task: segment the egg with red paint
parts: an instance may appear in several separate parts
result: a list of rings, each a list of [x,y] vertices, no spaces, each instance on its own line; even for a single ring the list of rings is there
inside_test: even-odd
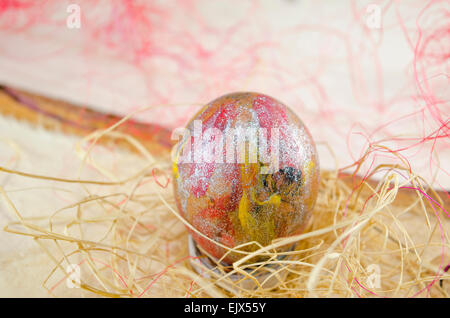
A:
[[[181,215],[202,235],[190,230],[195,241],[209,256],[230,264],[244,255],[236,252],[227,253],[225,246],[231,248],[250,242],[256,242],[264,246],[270,244],[274,239],[294,235],[302,232],[307,224],[317,197],[319,178],[319,162],[314,142],[309,132],[301,120],[285,105],[273,98],[262,94],[250,92],[239,92],[222,96],[206,105],[191,119],[186,128],[176,130],[174,136],[180,138],[172,152],[175,200]],[[253,251],[258,248],[258,244],[250,244],[241,249],[245,251]]]

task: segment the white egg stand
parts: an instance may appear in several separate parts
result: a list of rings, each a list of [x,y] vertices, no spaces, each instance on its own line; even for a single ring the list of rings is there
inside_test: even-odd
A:
[[[200,251],[191,235],[189,235],[188,240],[189,252],[192,257],[190,262],[194,270],[203,277],[209,279],[215,279],[217,285],[234,294],[239,292],[239,288],[245,290],[270,289],[276,286],[277,282],[284,280],[288,274],[287,270],[281,270],[282,266],[278,264],[272,264],[261,267],[255,273],[255,269],[243,269],[249,274],[248,276],[238,273],[228,274],[218,269],[216,265],[219,260],[211,260],[211,258],[205,255]],[[278,258],[280,260],[289,258],[285,255],[283,255]],[[294,250],[295,246],[294,244],[289,251]]]

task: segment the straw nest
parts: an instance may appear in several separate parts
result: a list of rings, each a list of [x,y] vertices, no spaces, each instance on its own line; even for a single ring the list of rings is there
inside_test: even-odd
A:
[[[339,171],[322,171],[319,195],[309,226],[303,234],[278,240],[246,256],[226,271],[220,263],[210,268],[200,266],[197,258],[189,255],[187,226],[191,226],[177,213],[171,186],[170,160],[166,156],[154,157],[136,140],[114,130],[127,118],[108,129],[96,132],[81,140],[77,147],[81,171],[88,162],[104,175],[102,181],[75,179],[65,179],[29,174],[1,168],[5,172],[50,181],[76,183],[81,186],[84,198],[75,200],[64,208],[40,218],[24,218],[4,190],[0,189],[9,209],[17,215],[17,221],[6,226],[5,231],[31,237],[39,244],[52,262],[48,277],[42,277],[42,285],[52,294],[58,296],[63,288],[61,282],[68,279],[79,288],[85,296],[130,297],[447,297],[450,289],[449,274],[444,271],[449,261],[446,255],[449,248],[449,218],[441,199],[424,180],[410,171],[408,164],[398,155],[400,164],[395,166],[381,165],[369,170],[366,176],[378,174],[380,182],[369,182],[365,179],[345,177]],[[107,164],[92,154],[98,142],[105,137],[127,143],[137,151],[142,165],[131,174],[119,176],[107,168]],[[346,170],[349,175],[359,171],[370,154],[376,151],[388,151],[385,147],[372,145],[360,161]],[[252,265],[251,258],[257,254],[266,254],[267,261]],[[277,248],[295,244],[295,250],[277,254]],[[72,276],[77,267],[82,275],[80,281]],[[246,280],[253,283],[250,289],[241,282]],[[263,278],[259,278],[261,271],[267,271]]]

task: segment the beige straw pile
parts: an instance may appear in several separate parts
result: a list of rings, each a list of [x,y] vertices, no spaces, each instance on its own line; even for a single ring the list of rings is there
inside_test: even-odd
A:
[[[309,226],[303,234],[278,240],[272,244],[246,256],[227,271],[219,265],[213,269],[203,268],[200,274],[193,268],[188,248],[188,226],[176,209],[172,191],[170,161],[167,157],[153,157],[137,140],[113,130],[126,119],[109,129],[93,133],[79,143],[77,150],[80,160],[80,174],[87,163],[102,173],[102,180],[64,179],[27,174],[1,167],[1,171],[41,179],[43,184],[49,181],[78,183],[83,197],[57,211],[49,211],[47,216],[39,218],[24,218],[2,188],[2,194],[9,209],[17,215],[17,221],[8,225],[4,230],[34,239],[49,256],[49,275],[36,280],[54,296],[62,295],[68,279],[79,288],[82,296],[131,297],[448,297],[450,290],[449,274],[443,271],[448,263],[450,221],[438,204],[443,206],[443,202],[420,177],[409,171],[407,164],[394,166],[382,165],[374,168],[369,175],[383,173],[380,182],[344,181],[342,175],[332,171],[322,171],[319,195]],[[141,165],[138,171],[118,176],[108,168],[108,164],[92,154],[99,140],[106,136],[128,142],[139,154]],[[268,287],[256,276],[270,268],[269,278],[275,283]],[[267,261],[259,264],[247,263],[256,254],[267,254]],[[295,250],[277,254],[277,247],[295,244]],[[253,281],[254,288],[245,288],[236,277]],[[351,174],[359,169],[366,157],[346,171]],[[82,275],[79,282],[73,276],[77,266]],[[366,153],[374,151],[377,146],[372,146]],[[233,288],[223,288],[224,284]]]

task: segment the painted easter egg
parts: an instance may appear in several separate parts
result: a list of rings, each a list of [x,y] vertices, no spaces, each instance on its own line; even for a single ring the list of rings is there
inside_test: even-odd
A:
[[[207,104],[191,119],[186,128],[176,130],[175,136],[179,139],[172,152],[175,200],[181,215],[197,230],[205,236],[190,230],[195,241],[209,256],[230,264],[244,255],[234,252],[226,254],[227,249],[221,246],[234,247],[250,242],[256,242],[265,247],[275,239],[301,233],[307,224],[317,197],[319,178],[319,166],[318,157],[313,139],[301,120],[285,105],[269,96],[251,92],[239,92],[225,95]],[[256,244],[250,244],[241,250],[252,251],[258,248]]]

